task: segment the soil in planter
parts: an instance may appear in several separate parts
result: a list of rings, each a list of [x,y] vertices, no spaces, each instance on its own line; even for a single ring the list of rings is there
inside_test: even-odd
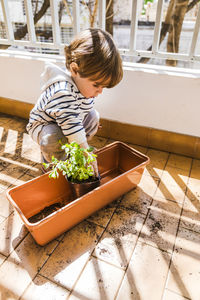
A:
[[[66,203],[62,202],[59,202],[55,203],[51,205],[46,207],[41,211],[35,215],[34,215],[27,220],[31,223],[35,223],[43,219],[54,212],[58,210],[64,206],[65,206]]]
[[[67,180],[72,183],[74,183],[81,184],[94,182],[100,180],[100,174],[99,177],[95,177],[95,178],[92,176],[91,176],[87,179],[81,181],[77,180],[72,181],[71,179],[66,176]]]

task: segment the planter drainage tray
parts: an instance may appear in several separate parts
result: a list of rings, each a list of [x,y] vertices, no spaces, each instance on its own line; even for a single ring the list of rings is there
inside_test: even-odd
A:
[[[67,181],[63,175],[60,175],[58,179],[49,179],[48,173],[40,176],[21,185],[11,189],[7,193],[7,198],[16,209],[25,225],[30,232],[37,243],[41,245],[44,245],[81,221],[93,213],[135,187],[139,183],[145,167],[149,162],[149,158],[141,153],[121,142],[115,142],[100,149],[96,152],[98,156],[97,158],[99,171],[101,178],[100,186],[77,199],[73,199],[72,192]],[[30,222],[30,218],[40,212],[46,207],[56,204],[64,203],[62,206],[41,220],[34,223]]]

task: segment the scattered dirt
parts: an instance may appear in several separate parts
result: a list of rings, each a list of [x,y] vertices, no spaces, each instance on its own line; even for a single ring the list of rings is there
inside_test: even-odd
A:
[[[97,242],[98,241],[100,237],[97,232],[97,229],[98,225],[94,223],[87,220],[86,221],[85,226],[83,226],[82,230],[87,233],[91,235],[89,236],[95,236],[96,238],[95,242]]]
[[[150,231],[154,232],[155,233],[159,231],[157,230],[162,230],[162,224],[161,226],[160,222],[156,221],[156,222],[152,224]]]
[[[149,217],[153,222],[153,224],[151,226],[150,231],[156,233],[160,230],[164,229],[163,228],[163,227],[160,222],[156,220],[152,214],[150,214]]]
[[[109,253],[109,251],[107,249],[103,248],[101,248],[99,253],[100,255]]]

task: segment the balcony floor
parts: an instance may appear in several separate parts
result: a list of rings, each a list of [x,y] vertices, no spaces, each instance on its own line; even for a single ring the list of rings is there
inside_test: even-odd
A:
[[[152,162],[147,167],[137,188],[124,195],[105,208],[99,211],[50,243],[42,247],[36,244],[31,235],[24,226],[19,216],[8,202],[5,195],[7,189],[21,184],[41,174],[40,153],[37,145],[31,141],[25,130],[26,120],[0,114],[0,252],[0,296],[2,300],[13,299],[44,300],[73,299],[98,300],[123,299],[146,300],[180,300],[186,299],[199,300],[200,290],[200,179],[200,160],[153,149],[148,149],[135,145],[131,146],[148,155]],[[99,148],[113,141],[100,137],[95,137],[91,144]]]

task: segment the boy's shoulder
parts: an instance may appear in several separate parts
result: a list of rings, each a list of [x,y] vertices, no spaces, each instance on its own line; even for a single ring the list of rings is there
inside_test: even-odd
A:
[[[79,91],[78,90],[72,78],[71,77],[70,72],[66,69],[64,65],[63,66],[59,66],[49,62],[48,61],[45,65],[44,71],[41,75],[41,90],[43,91],[45,90],[50,86],[54,84],[59,82],[62,83],[62,81],[65,85],[65,88],[75,92],[75,93]]]

